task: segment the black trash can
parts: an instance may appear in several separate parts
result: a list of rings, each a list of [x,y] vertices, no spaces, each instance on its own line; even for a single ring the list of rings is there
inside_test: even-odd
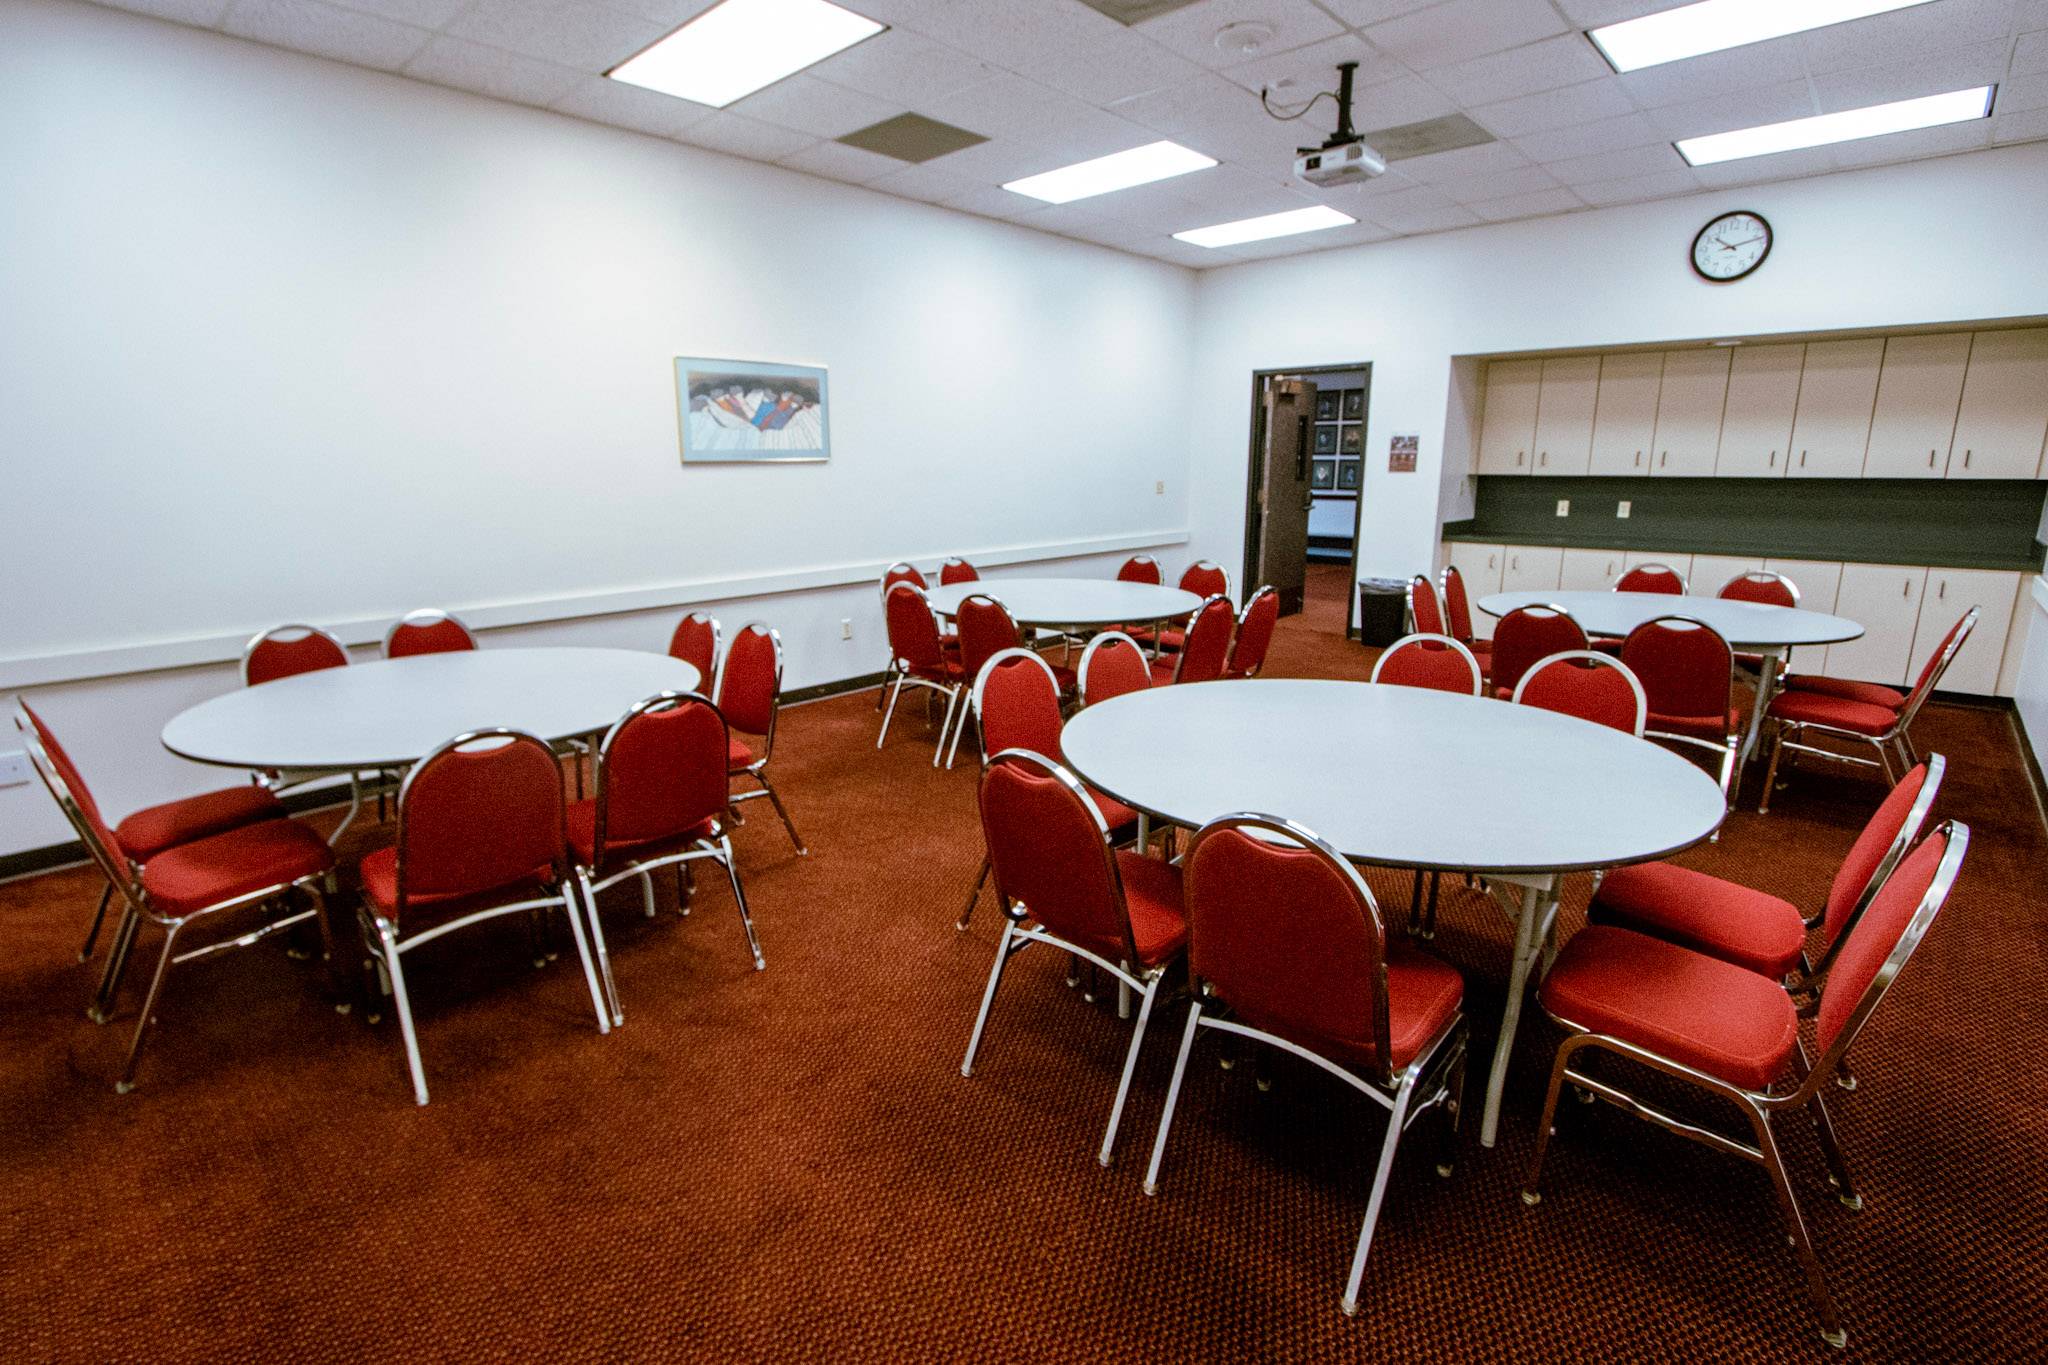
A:
[[[1405,580],[1386,578],[1370,578],[1359,581],[1359,634],[1362,644],[1373,647],[1383,647],[1392,644],[1404,635],[1407,584]]]

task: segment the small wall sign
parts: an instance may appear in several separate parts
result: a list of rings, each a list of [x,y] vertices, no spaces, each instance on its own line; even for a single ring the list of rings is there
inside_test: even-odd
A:
[[[1388,470],[1395,473],[1416,471],[1419,448],[1419,433],[1394,433],[1390,438]]]

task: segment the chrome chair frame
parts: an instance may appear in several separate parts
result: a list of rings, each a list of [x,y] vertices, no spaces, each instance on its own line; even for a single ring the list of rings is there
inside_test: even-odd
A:
[[[878,592],[884,606],[885,623],[884,632],[886,637],[886,605],[889,594],[894,585],[890,578],[900,570],[908,570],[922,579],[922,571],[907,561],[898,561],[886,566],[878,580]],[[892,650],[881,676],[875,706],[876,711],[882,710],[885,697],[898,667],[898,662]],[[907,578],[900,580],[914,587],[918,586],[916,581]],[[927,591],[920,587],[919,592]]]
[[[1560,651],[1538,660],[1527,669],[1517,683],[1511,698],[1512,704],[1524,704],[1523,693],[1529,679],[1548,666],[1562,662],[1583,662],[1615,669],[1628,682],[1636,700],[1636,715],[1632,732],[1637,738],[1644,738],[1647,715],[1647,696],[1633,670],[1613,656],[1589,649]]]
[[[1675,732],[1643,730],[1642,738],[1692,745],[1721,755],[1718,783],[1723,793],[1725,803],[1733,803],[1732,782],[1741,748],[1742,738],[1739,722],[1729,730],[1724,741],[1717,742]],[[1679,622],[1708,632],[1721,642],[1729,657],[1729,711],[1733,710],[1733,682],[1734,652],[1725,639],[1709,624],[1697,618],[1674,612],[1661,615],[1641,623],[1628,633],[1630,637],[1649,626]],[[1710,840],[1717,842],[1720,832],[1717,828]]]
[[[1948,842],[1933,879],[1897,943],[1835,1037],[1816,1060],[1802,1038],[1795,1043],[1792,1089],[1750,1090],[1580,1024],[1545,1008],[1545,1013],[1569,1033],[1554,1062],[1533,1156],[1520,1198],[1530,1207],[1541,1203],[1540,1174],[1554,1128],[1559,1095],[1566,1084],[1687,1139],[1765,1167],[1771,1177],[1791,1243],[1802,1266],[1827,1344],[1844,1347],[1848,1337],[1814,1248],[1772,1125],[1773,1116],[1810,1106],[1836,1199],[1854,1211],[1862,1207],[1822,1096],[1831,1074],[1839,1068],[1858,1033],[1927,933],[1951,891],[1969,843],[1969,827],[1949,820],[1928,837],[1942,835]],[[1667,1113],[1648,1101],[1572,1066],[1580,1051],[1607,1051],[1725,1098],[1743,1112],[1755,1140],[1750,1144]]]
[[[353,661],[346,647],[334,634],[316,626],[300,623],[291,623],[269,628],[253,635],[245,644],[238,665],[242,685],[246,688],[253,685],[249,676],[249,667],[257,649],[266,641],[283,632],[300,631],[326,638],[341,654],[343,663],[336,666],[347,666]],[[349,808],[343,819],[327,837],[331,846],[337,845],[359,815],[363,804],[363,772],[349,773]],[[284,772],[267,772],[252,775],[275,793],[323,780],[334,774],[318,772],[294,776]],[[368,775],[378,786],[377,793],[381,815],[387,780],[392,774],[374,770]],[[87,949],[89,955],[91,941],[89,937]]]
[[[1680,585],[1679,593],[1667,595],[1680,596],[1689,595],[1690,589],[1687,577],[1669,565],[1655,561],[1648,561],[1624,567],[1610,586],[1610,591],[1624,591],[1619,586],[1630,574],[1647,570],[1659,570],[1671,574]]]
[[[288,632],[304,632],[306,636],[317,636],[326,639],[340,653],[344,667],[352,660],[345,645],[333,633],[314,625],[302,623],[287,623],[262,630],[251,636],[244,646],[238,662],[238,668],[242,686],[246,688],[253,685],[249,675],[250,664],[258,648],[275,637]]]
[[[941,562],[939,569],[940,583],[947,586],[944,574],[948,567],[957,566],[967,569],[970,573],[967,578],[952,580],[955,582],[982,581],[978,568],[958,555],[948,557]]]
[[[1183,644],[1176,652],[1171,685],[1179,685],[1186,660],[1186,645],[1202,615],[1215,603],[1222,602],[1229,608],[1232,600],[1225,594],[1214,594],[1204,600],[1188,618],[1183,634]],[[1229,633],[1223,648],[1222,667],[1227,671],[1230,655],[1235,646],[1238,618],[1234,608],[1231,613]]]
[[[1454,1170],[1467,1047],[1467,1026],[1462,1009],[1397,1073],[1387,1065],[1390,1043],[1385,947],[1390,939],[1377,902],[1356,868],[1311,830],[1287,818],[1245,811],[1224,816],[1205,824],[1190,840],[1183,864],[1191,867],[1203,841],[1225,830],[1248,830],[1254,837],[1301,847],[1337,872],[1352,889],[1379,935],[1381,946],[1373,1023],[1373,1041],[1381,1062],[1378,1074],[1362,1075],[1288,1039],[1226,1017],[1229,1002],[1221,1002],[1221,1013],[1204,1015],[1204,1002],[1216,998],[1207,981],[1195,989],[1143,1184],[1147,1196],[1157,1195],[1161,1164],[1194,1042],[1201,1027],[1252,1039],[1302,1059],[1352,1087],[1388,1111],[1389,1121],[1375,1170],[1374,1180],[1340,1305],[1345,1315],[1356,1315],[1362,1278],[1401,1136],[1424,1113],[1442,1104],[1449,1120],[1436,1169],[1446,1179]]]
[[[1447,562],[1439,573],[1434,584],[1443,610],[1445,633],[1452,634],[1468,647],[1476,655],[1478,651],[1474,644],[1477,640],[1476,631],[1471,637],[1459,637],[1455,635],[1455,626],[1448,607],[1451,597],[1449,586],[1452,576],[1456,575],[1460,591],[1465,601],[1468,624],[1471,616],[1471,597],[1465,583],[1465,577],[1456,564]]]
[[[1765,569],[1742,571],[1732,576],[1717,589],[1716,598],[1725,598],[1729,588],[1739,582],[1752,581],[1772,581],[1783,585],[1790,592],[1795,608],[1802,597],[1797,583],[1784,574]]]
[[[1777,720],[1758,813],[1767,813],[1783,752],[1789,750],[1855,766],[1879,768],[1888,785],[1896,785],[1901,776],[1920,760],[1910,738],[1910,726],[1974,629],[1981,609],[1971,606],[1933,668],[1927,669],[1908,695],[1890,729],[1874,736],[1813,721]],[[1833,740],[1871,745],[1876,751],[1876,758],[1865,758],[1801,741],[1808,731]],[[1894,757],[1902,763],[1895,773],[1893,766]]]
[[[940,747],[947,750],[943,766],[950,770],[953,766],[961,736],[972,716],[979,733],[979,718],[975,708],[980,694],[976,685],[986,665],[978,671],[974,680],[963,680],[966,689],[957,716],[949,710],[951,725],[951,743],[948,749],[946,729],[942,728]],[[958,613],[968,602],[979,599],[992,603],[1003,611],[1004,617],[1011,622],[1013,638],[1018,642],[1015,647],[1023,648],[1024,632],[1005,603],[991,591],[975,591],[962,597],[955,616],[956,630],[958,626]],[[935,751],[934,766],[938,766],[938,755]]]
[[[1163,571],[1155,558],[1145,554],[1132,554],[1118,569],[1118,581],[1148,582],[1154,585],[1163,584]],[[1154,575],[1150,580],[1140,579],[1126,580],[1121,577],[1123,571],[1132,565],[1140,563],[1150,565]]]
[[[1478,697],[1484,696],[1484,672],[1473,653],[1464,643],[1449,635],[1430,632],[1416,632],[1404,636],[1386,647],[1375,661],[1369,681],[1375,684],[1381,683],[1381,673],[1386,664],[1398,651],[1410,646],[1436,645],[1448,647],[1461,656],[1471,668],[1473,685],[1469,696]],[[1402,685],[1389,682],[1388,686]]]
[[[1441,594],[1428,575],[1416,574],[1411,577],[1404,592],[1404,605],[1407,627],[1405,634],[1409,636],[1419,635],[1442,636],[1447,639],[1448,616]],[[1437,631],[1426,631],[1422,629],[1415,608],[1415,592],[1418,584],[1428,589],[1435,604],[1437,620],[1442,629]]]
[[[1137,652],[1146,669],[1146,687],[1151,686],[1149,659],[1140,643],[1128,633],[1118,630],[1106,630],[1092,637],[1084,648],[1077,671],[1077,690],[1082,708],[1090,704],[1087,683],[1090,664],[1099,648],[1118,642],[1128,645]]]
[[[737,817],[737,807],[744,801],[767,797],[781,820],[799,856],[808,856],[808,849],[798,832],[780,796],[766,775],[765,769],[771,758],[778,724],[784,667],[784,652],[779,632],[764,621],[756,619],[739,626],[720,661],[719,680],[721,688],[726,680],[730,650],[742,637],[753,631],[765,632],[771,644],[773,660],[773,695],[770,702],[769,723],[760,756],[733,776],[749,776],[759,783],[761,790],[732,794],[727,804]]]
[[[410,626],[429,626],[444,620],[457,626],[468,637],[470,649],[478,648],[476,632],[454,613],[438,608],[422,608],[407,612],[387,629],[381,641],[380,656],[387,659],[391,657],[391,643],[399,631]]]
[[[901,692],[905,685],[925,688],[946,698],[947,705],[941,724],[931,766],[937,767],[953,722],[954,713],[968,684],[966,678],[956,682],[941,682],[916,676],[908,672],[892,647],[892,656],[883,687],[888,694],[883,723],[876,742],[877,750],[883,746]],[[914,593],[932,619],[935,639],[943,642],[944,635],[938,615],[930,608],[927,593],[906,581],[890,587],[889,596],[906,589]],[[944,645],[940,643],[940,657],[944,658]],[[886,629],[886,600],[885,596],[885,633]],[[893,673],[893,682],[888,680]]]
[[[1263,585],[1248,596],[1244,604],[1237,612],[1231,642],[1225,659],[1225,677],[1233,677],[1238,647],[1241,641],[1244,626],[1254,605],[1264,597],[1278,597],[1277,590],[1270,585]],[[1242,675],[1244,679],[1256,678],[1263,670],[1265,660],[1263,656],[1256,667],[1245,671]],[[1270,650],[1271,638],[1269,634],[1268,645]]]
[[[712,642],[710,675],[700,678],[699,694],[708,697],[717,695],[717,679],[724,641],[722,627],[718,619],[709,612],[700,609],[688,612],[671,632],[671,643],[675,632],[685,622],[695,619],[701,620],[710,626]]]

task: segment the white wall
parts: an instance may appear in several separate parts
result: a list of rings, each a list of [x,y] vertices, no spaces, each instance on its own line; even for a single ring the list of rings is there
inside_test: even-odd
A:
[[[1194,277],[1179,268],[578,121],[63,0],[7,0],[0,15],[0,422],[7,508],[0,548],[0,689],[34,681],[115,811],[223,780],[164,757],[155,733],[180,706],[233,685],[232,642],[284,619],[344,624],[356,640],[406,608],[434,603],[510,629],[504,637],[661,647],[678,603],[716,596],[727,624],[762,615],[784,629],[793,687],[877,670],[884,649],[872,578],[891,559],[1101,553],[1081,566],[1100,573],[1117,546],[1173,546],[1186,527],[1186,398]],[[678,354],[820,363],[831,368],[833,462],[768,468],[679,466],[671,359]],[[39,787],[0,789],[0,855],[67,835]]]
[[[2029,577],[2022,585],[2020,607],[2015,617],[2024,622],[2023,655],[2014,688],[2015,704],[2028,742],[2043,769],[2048,771],[2048,576]]]
[[[1197,488],[1217,490],[1193,508],[1196,550],[1227,565],[1241,563],[1248,378],[1254,370],[1367,360],[1373,362],[1359,573],[1400,577],[1430,568],[1440,522],[1471,514],[1464,470],[1443,467],[1448,412],[1455,445],[1466,410],[1475,411],[1477,376],[1464,366],[1454,394],[1452,356],[2048,314],[2048,257],[2040,248],[2048,210],[2048,144],[2037,143],[1943,159],[1422,237],[1204,272],[1198,280],[1192,478]],[[1702,222],[1731,207],[1761,211],[1773,224],[1776,240],[1769,263],[1745,282],[1716,286],[1696,279],[1686,262],[1690,241]],[[1417,472],[1391,475],[1386,468],[1387,435],[1404,429],[1423,433]]]

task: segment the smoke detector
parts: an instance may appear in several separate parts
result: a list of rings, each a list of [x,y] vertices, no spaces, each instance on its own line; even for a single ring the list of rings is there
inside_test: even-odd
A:
[[[1260,22],[1237,22],[1225,26],[1216,33],[1213,40],[1215,46],[1220,52],[1241,56],[1251,56],[1262,50],[1273,39],[1275,32],[1271,25]]]

